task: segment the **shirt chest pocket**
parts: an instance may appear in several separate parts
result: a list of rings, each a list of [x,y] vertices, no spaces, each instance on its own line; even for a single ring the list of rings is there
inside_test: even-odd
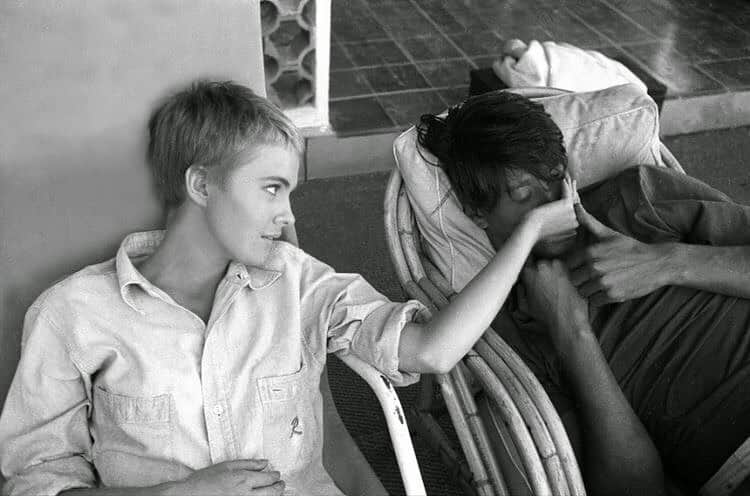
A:
[[[169,474],[166,468],[173,456],[175,412],[172,394],[164,394],[152,396],[134,396],[114,393],[99,386],[94,386],[93,429],[94,442],[93,449],[94,462],[101,475],[104,482],[115,483],[138,480],[144,476],[141,460],[150,459],[155,464],[166,464],[160,471]]]
[[[322,451],[322,439],[320,430],[322,425],[319,410],[319,377],[303,362],[299,371],[293,374],[260,378],[256,380],[263,411],[263,456],[269,459],[273,468],[287,474],[302,470]]]

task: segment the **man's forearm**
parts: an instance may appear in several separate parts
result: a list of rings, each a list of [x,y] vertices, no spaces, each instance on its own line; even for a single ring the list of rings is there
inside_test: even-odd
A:
[[[675,243],[671,246],[672,252],[670,259],[670,278],[669,283],[673,285],[682,286],[743,298],[750,298],[750,246],[736,246],[724,247]]]
[[[658,453],[648,434],[626,399],[604,357],[597,339],[585,323],[557,335],[565,336],[555,343],[567,377],[573,390],[577,405],[584,450],[584,475],[591,494],[662,494],[664,490],[663,471]],[[561,325],[575,326],[571,321]]]

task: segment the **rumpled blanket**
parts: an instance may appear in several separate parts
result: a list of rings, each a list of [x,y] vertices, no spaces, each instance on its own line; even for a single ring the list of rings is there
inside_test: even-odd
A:
[[[492,66],[496,75],[509,87],[550,87],[579,92],[592,91],[627,83],[636,83],[646,94],[647,86],[626,67],[618,61],[613,60],[594,50],[587,50],[562,42],[532,40],[528,45],[516,38],[505,43],[502,55]]]

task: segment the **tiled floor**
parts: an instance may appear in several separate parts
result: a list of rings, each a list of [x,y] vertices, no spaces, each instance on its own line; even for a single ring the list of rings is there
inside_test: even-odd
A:
[[[365,134],[408,127],[423,113],[441,110],[468,95],[469,73],[471,69],[490,66],[499,52],[504,40],[512,38],[565,41],[584,48],[598,49],[610,56],[618,55],[667,86],[667,99],[691,97],[750,90],[750,2],[744,0],[332,0],[330,110],[332,125],[339,135]]]

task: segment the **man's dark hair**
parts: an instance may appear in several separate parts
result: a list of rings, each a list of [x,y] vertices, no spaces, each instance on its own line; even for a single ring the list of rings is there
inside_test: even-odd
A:
[[[153,112],[148,122],[149,138],[147,157],[155,182],[158,195],[167,208],[179,206],[185,198],[185,172],[192,164],[199,164],[209,168],[218,168],[218,179],[222,182],[235,165],[239,153],[257,146],[276,144],[289,147],[298,153],[302,153],[304,144],[296,127],[277,107],[245,86],[229,81],[222,82],[199,80],[165,99]]]
[[[472,210],[489,210],[494,207],[502,189],[506,187],[507,170],[514,169],[526,171],[546,182],[561,180],[568,164],[561,131],[544,109],[542,105],[520,95],[505,91],[497,91],[471,97],[463,103],[453,107],[445,117],[428,114],[423,115],[417,128],[419,145],[434,155],[445,172],[460,202]]]

